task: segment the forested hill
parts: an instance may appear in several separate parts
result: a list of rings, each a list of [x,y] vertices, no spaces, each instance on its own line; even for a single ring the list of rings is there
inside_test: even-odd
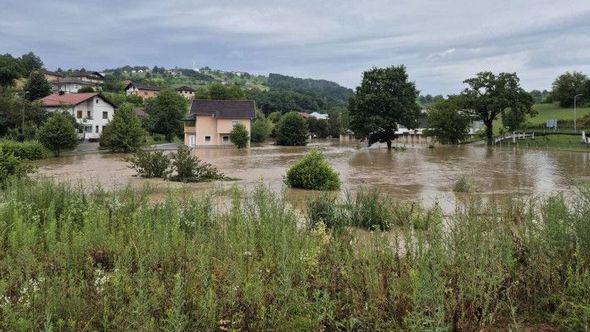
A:
[[[325,80],[307,79],[298,78],[274,73],[270,73],[266,84],[272,89],[288,90],[305,94],[314,94],[328,98],[336,102],[346,102],[353,92],[352,90],[341,86],[337,83]]]
[[[180,68],[169,69],[160,67],[130,66],[117,68],[103,70],[107,75],[111,75],[120,80],[128,80],[148,82],[163,87],[169,87],[174,88],[182,86],[189,86],[198,90],[216,83],[221,84],[227,87],[237,88],[244,92],[244,97],[256,101],[257,105],[264,113],[293,111],[312,112],[327,112],[336,108],[341,110],[346,104],[353,91],[328,80],[304,79],[273,73],[268,76],[251,74],[244,72],[232,72],[212,69],[208,67],[204,67],[197,70]]]

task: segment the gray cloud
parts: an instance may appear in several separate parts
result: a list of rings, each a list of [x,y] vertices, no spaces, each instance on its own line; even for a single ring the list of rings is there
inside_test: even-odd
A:
[[[590,3],[586,0],[553,1],[545,0],[501,0],[495,1],[471,0],[437,1],[433,0],[317,1],[308,0],[292,1],[277,0],[223,1],[152,0],[136,1],[82,1],[60,0],[51,1],[3,0],[0,5],[0,51],[19,54],[32,50],[41,55],[48,67],[83,67],[100,69],[128,64],[190,67],[195,60],[200,65],[229,70],[241,70],[259,73],[277,72],[299,76],[330,79],[350,87],[357,85],[364,70],[374,66],[406,64],[411,78],[424,93],[454,93],[462,88],[462,80],[482,70],[518,72],[526,89],[548,88],[555,76],[566,70],[590,71]]]

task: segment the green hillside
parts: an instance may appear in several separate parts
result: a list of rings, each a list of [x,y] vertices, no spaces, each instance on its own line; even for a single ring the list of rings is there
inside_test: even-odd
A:
[[[573,108],[564,108],[560,107],[557,103],[554,104],[535,104],[534,108],[538,113],[535,117],[529,118],[528,122],[533,125],[544,125],[547,120],[555,119],[565,121],[574,121],[574,113]],[[577,107],[577,118],[579,119],[588,114],[590,114],[590,107],[586,106],[587,107]]]

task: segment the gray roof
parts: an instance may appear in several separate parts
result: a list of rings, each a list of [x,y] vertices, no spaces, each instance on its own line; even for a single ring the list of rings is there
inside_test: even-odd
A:
[[[132,82],[125,87],[125,91],[126,90],[131,86],[135,86],[134,87],[139,90],[143,90],[160,91],[160,88],[157,86],[149,84],[144,83]]]
[[[255,116],[255,105],[254,101],[238,100],[192,100],[190,116],[203,115],[212,115],[218,118],[231,118],[235,119],[239,118],[246,119],[253,119]]]

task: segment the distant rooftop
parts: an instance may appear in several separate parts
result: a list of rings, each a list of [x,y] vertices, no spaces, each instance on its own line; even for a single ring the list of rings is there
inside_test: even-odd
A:
[[[212,115],[218,118],[231,118],[238,119],[236,118],[253,119],[255,116],[255,105],[254,101],[236,100],[193,100],[191,107],[190,118],[199,115]]]

